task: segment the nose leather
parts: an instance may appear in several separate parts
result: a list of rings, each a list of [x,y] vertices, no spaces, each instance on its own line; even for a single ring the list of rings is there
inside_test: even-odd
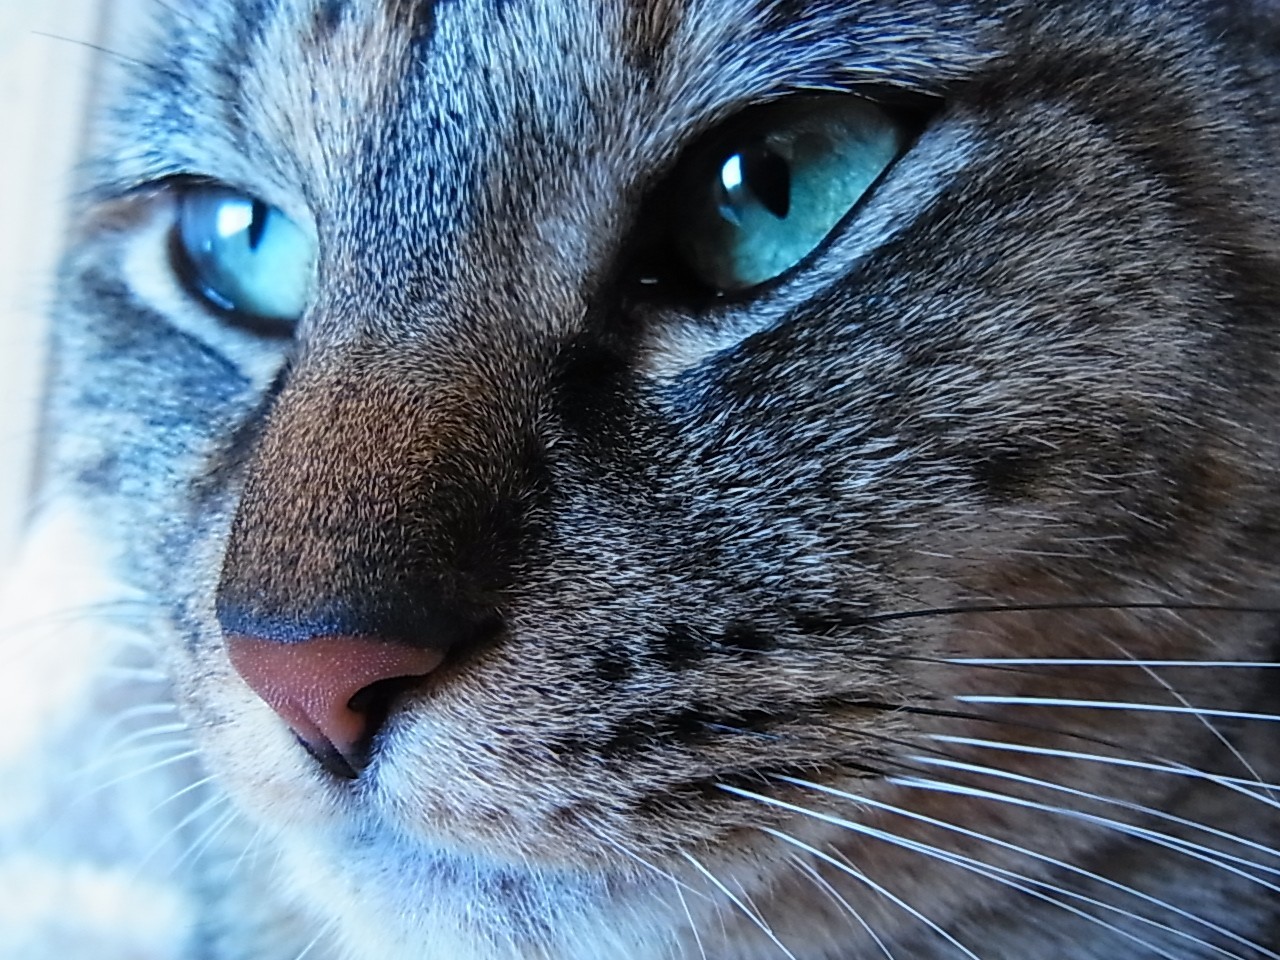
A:
[[[445,657],[442,652],[361,636],[321,636],[290,644],[241,634],[227,637],[227,651],[232,665],[253,691],[285,721],[323,765],[350,777],[363,765],[361,759],[366,743],[380,721],[352,701],[360,692],[381,681],[422,678],[434,671]]]

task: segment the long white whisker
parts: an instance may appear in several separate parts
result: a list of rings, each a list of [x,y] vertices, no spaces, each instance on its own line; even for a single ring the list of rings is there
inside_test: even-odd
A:
[[[82,768],[85,772],[95,770],[98,765],[109,764],[132,744],[166,734],[181,732],[190,728],[182,719],[169,723],[155,723],[124,733],[134,721],[151,717],[166,717],[177,713],[177,706],[171,702],[160,701],[144,703],[113,715],[96,733],[94,742],[100,755],[86,762]]]
[[[198,837],[193,841],[171,866],[171,870],[175,871],[183,863],[189,859],[196,861],[236,819],[238,815],[236,810],[232,809],[227,811],[212,824]]]
[[[203,777],[176,791],[158,803],[149,810],[147,814],[154,814],[162,808],[186,795],[203,787],[215,779],[213,775]]]
[[[1174,706],[1146,703],[1018,696],[984,695],[957,695],[951,699],[968,704],[1060,707],[1195,715],[1199,717],[1212,717],[1229,719],[1280,722],[1280,715],[1203,708],[1194,706]]]
[[[1197,711],[1196,715],[1202,724],[1240,764],[1242,768],[1250,774],[1257,783],[1263,784],[1262,778],[1257,771],[1240,752],[1201,711]],[[1190,701],[1149,664],[1139,664],[1139,668],[1148,676],[1161,686],[1183,706],[1194,709]],[[1112,638],[1108,638],[1108,642],[1121,653],[1128,657],[1132,656],[1120,643]],[[1274,795],[1268,790],[1268,795],[1274,800]]]
[[[135,731],[109,746],[106,753],[94,764],[87,765],[86,770],[92,770],[101,765],[110,765],[128,747],[141,741],[145,741],[162,735],[185,732],[190,729],[188,724],[181,722],[170,724],[164,724],[148,727]]]
[[[211,798],[197,807],[176,823],[155,842],[135,865],[135,875],[140,874],[143,868],[168,842],[192,823],[221,806],[227,805],[229,801],[227,797],[220,795]],[[175,866],[181,863],[185,857],[185,853],[176,861]]]
[[[930,756],[916,756],[909,759],[923,765],[962,771],[1031,785],[1134,811],[1148,816],[1209,833],[1224,839],[1259,849],[1274,856],[1280,856],[1279,852],[1236,835],[1142,805],[1100,795],[1006,770]],[[1266,865],[1163,833],[1092,814],[1055,807],[1047,807],[1051,811],[1084,819],[1103,827],[1148,841],[1230,872],[1279,893],[1280,887],[1250,873],[1230,866],[1224,860],[1280,876],[1280,868]]]
[[[684,885],[677,879],[672,876],[672,882],[678,898],[687,919],[690,930],[702,960],[708,960],[706,952],[698,929],[682,889]]]
[[[1035,888],[1041,888],[1148,925],[1210,949],[1232,960],[1243,960],[1239,955],[1225,950],[1187,932],[1041,879],[1022,876],[1010,870],[950,851],[828,814],[810,810],[781,800],[725,786],[731,792],[832,824],[953,865],[1025,893],[1137,943],[1170,960],[1182,959],[1167,953],[1141,937]],[[966,834],[971,834],[977,839],[1002,845],[1001,841],[894,807],[876,802],[871,805]],[[860,802],[864,798],[845,797]]]
[[[110,730],[121,724],[143,716],[151,716],[163,714],[176,713],[178,709],[177,705],[170,701],[142,703],[114,715],[106,729]]]
[[[955,947],[970,960],[982,960],[976,954],[943,928],[939,924],[868,876],[863,871],[841,861],[827,853],[779,830],[762,825],[759,830],[825,861],[858,880],[925,925],[943,939]],[[749,798],[769,803],[771,799],[722,784],[721,788]],[[803,813],[812,813],[812,811],[798,810]]]
[[[1272,669],[1280,668],[1280,663],[1266,662],[1174,660],[1106,659],[1062,658],[985,658],[947,658],[941,662],[950,664],[980,666],[1056,666],[1123,667],[1138,668],[1144,666],[1155,668],[1207,668]]]
[[[190,749],[162,759],[139,769],[132,770],[96,786],[80,799],[84,799],[96,793],[131,779],[163,768],[197,756],[199,751],[195,749]],[[167,743],[145,751],[152,754],[161,747],[172,749],[185,745],[181,743]]]
[[[791,858],[793,863],[836,903],[855,920],[868,935],[888,960],[895,960],[893,955],[881,938],[865,919],[831,883],[826,880],[817,869],[797,855]]]
[[[89,780],[138,759],[142,759],[192,745],[189,737],[172,736],[166,739],[134,747],[127,750],[114,750],[109,754],[96,758],[77,769],[76,774],[79,778]],[[130,771],[99,785],[96,789],[114,785],[141,773],[149,772],[151,768],[145,768],[140,771]]]
[[[338,926],[338,919],[334,918],[322,926],[315,936],[296,956],[293,960],[304,960],[324,937],[328,934],[332,933]]]
[[[850,796],[832,788],[784,777],[780,779],[887,810],[1008,849],[1112,888],[1189,920],[1276,960],[1280,960],[1280,955],[1224,927],[1145,892],[1072,864],[1018,845],[883,803]],[[887,781],[895,785],[985,799],[1087,819],[1088,815],[1064,808],[1059,808],[959,785],[912,778],[890,777]],[[1190,936],[1183,931],[1167,928],[1183,936]],[[1198,940],[1216,951],[1221,949]]]
[[[623,855],[632,860],[645,869],[655,874],[661,878],[678,886],[683,886],[690,892],[699,897],[706,898],[706,894],[686,884],[676,876],[645,859],[614,838],[603,834],[597,834],[601,840]]]
[[[253,834],[247,842],[243,850],[231,866],[229,873],[235,876],[251,849],[254,850],[255,860],[259,852],[257,845],[265,830],[264,825],[259,825]]]
[[[797,960],[790,950],[781,942],[763,917],[759,916],[736,896],[732,891],[695,858],[686,851],[680,851],[682,856],[717,888],[774,943],[788,960]]]
[[[1268,797],[1257,794],[1251,789],[1258,785],[1252,780],[1209,773],[1186,765],[1169,762],[1149,762],[1060,749],[949,735],[933,734],[928,737],[936,742],[985,748],[1100,763],[1115,766],[1146,770],[1195,779],[1201,779],[1238,792],[1271,806],[1280,806]],[[1267,783],[1263,785],[1270,789],[1280,789],[1280,785]]]

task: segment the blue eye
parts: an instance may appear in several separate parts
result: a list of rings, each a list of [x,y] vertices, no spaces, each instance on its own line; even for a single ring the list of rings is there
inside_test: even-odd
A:
[[[749,126],[735,125],[728,135],[716,139],[688,166],[675,198],[683,212],[674,231],[675,247],[686,266],[701,283],[717,292],[739,292],[769,281],[800,263],[825,239],[907,147],[910,137],[907,125],[875,102],[847,95],[832,95],[782,103],[758,112]]]
[[[306,308],[312,295],[317,250],[314,240],[280,210],[244,193],[220,186],[198,186],[187,189],[181,195],[172,246],[176,270],[194,294],[217,307],[246,319],[288,324],[297,320]]]

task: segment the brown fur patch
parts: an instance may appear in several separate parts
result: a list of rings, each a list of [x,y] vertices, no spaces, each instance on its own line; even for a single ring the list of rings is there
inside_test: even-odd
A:
[[[436,9],[441,0],[383,0],[387,20],[406,31],[413,40],[421,40],[430,33],[434,25]]]
[[[688,0],[628,0],[626,28],[622,35],[625,44],[635,62],[643,67],[651,67],[659,60],[678,34],[685,19]]]

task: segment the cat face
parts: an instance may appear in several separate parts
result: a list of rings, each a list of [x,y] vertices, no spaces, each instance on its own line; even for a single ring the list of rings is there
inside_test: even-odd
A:
[[[1266,606],[1275,584],[1277,197],[1269,174],[1278,136],[1264,13],[1193,4],[1015,4],[443,3],[289,0],[182,5],[160,15],[156,41],[115,105],[92,176],[92,202],[67,271],[51,469],[99,509],[134,579],[170,611],[163,655],[206,763],[280,857],[267,879],[245,878],[237,898],[297,896],[333,924],[323,943],[350,957],[709,957],[980,956],[1193,955],[1262,956],[1271,894],[1228,857],[1279,832],[1273,812],[1249,783],[1277,766],[1260,726],[1219,714],[1267,712],[1266,669],[1152,668],[1147,661],[1272,661]],[[272,931],[270,949],[292,956],[291,932]]]

